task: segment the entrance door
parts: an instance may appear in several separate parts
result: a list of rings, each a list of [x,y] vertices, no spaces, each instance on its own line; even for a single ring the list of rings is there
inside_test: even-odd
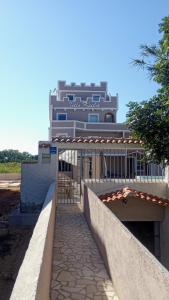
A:
[[[80,160],[78,156],[79,154],[77,150],[61,150],[59,154],[58,168],[58,172],[57,193],[57,202],[59,203],[66,204],[70,204],[80,202]]]

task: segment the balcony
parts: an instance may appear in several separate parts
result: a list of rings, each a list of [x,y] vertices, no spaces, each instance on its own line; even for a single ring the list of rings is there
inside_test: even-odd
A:
[[[78,121],[68,120],[61,121],[56,120],[52,121],[52,128],[60,128],[64,129],[65,127],[68,128],[69,126],[70,130],[72,128],[77,130],[81,130],[88,131],[88,130],[95,131],[124,131],[129,132],[125,124],[119,123],[108,123],[100,122],[94,123]]]

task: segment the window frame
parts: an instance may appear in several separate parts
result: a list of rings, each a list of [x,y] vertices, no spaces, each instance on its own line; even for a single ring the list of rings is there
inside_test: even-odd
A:
[[[69,102],[75,102],[76,100],[75,94],[67,93],[66,92],[66,97],[67,97]],[[73,100],[70,100],[68,96],[73,96]]]
[[[101,98],[101,95],[99,94],[92,94],[92,102],[99,103]],[[98,101],[94,100],[93,96],[94,98],[95,96],[99,97],[99,100]]]
[[[89,113],[88,116],[88,123],[99,123],[99,113]],[[98,117],[98,121],[96,122],[91,122],[90,120],[90,116],[94,116],[93,115]]]
[[[67,119],[67,113],[58,113],[57,111],[56,116],[56,120],[59,121],[66,121]],[[59,119],[59,115],[65,115],[66,117],[66,119],[64,120],[59,120],[58,117]]]

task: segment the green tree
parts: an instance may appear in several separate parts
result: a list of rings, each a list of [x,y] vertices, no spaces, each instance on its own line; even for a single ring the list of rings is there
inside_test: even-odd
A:
[[[0,151],[0,163],[11,162],[19,162],[31,160],[37,160],[37,156],[35,155],[33,155],[27,152],[20,152],[17,150],[10,149],[6,150]]]
[[[147,70],[152,79],[160,85],[160,87],[156,95],[147,101],[144,101],[140,103],[134,102],[129,102],[128,106],[129,110],[127,114],[127,123],[129,128],[132,132],[134,137],[141,139],[144,143],[147,157],[151,160],[154,160],[159,163],[165,163],[169,164],[169,17],[165,17],[162,22],[159,26],[159,30],[162,34],[162,39],[160,40],[158,45],[154,45],[150,46],[145,45],[141,46],[141,58],[133,60],[133,64]]]
[[[169,16],[162,19],[162,23],[160,24],[159,25],[159,32],[162,33],[162,39],[160,40],[158,45],[141,45],[140,47],[141,51],[140,56],[141,54],[141,58],[132,60],[134,65],[147,70],[150,77],[156,82],[160,84],[162,88],[161,92],[164,92],[164,87],[168,92],[169,84]]]

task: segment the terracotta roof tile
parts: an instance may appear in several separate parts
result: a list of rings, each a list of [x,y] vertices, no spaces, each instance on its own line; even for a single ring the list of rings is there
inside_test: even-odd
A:
[[[130,138],[121,138],[103,137],[56,137],[51,141],[59,143],[99,143],[97,144],[102,143],[103,145],[103,143],[107,144],[111,143],[116,144],[114,143],[121,144],[143,144],[143,142],[139,140]]]
[[[104,194],[99,196],[100,200],[101,200],[106,203],[119,200],[124,200],[128,197],[130,196],[143,200],[154,203],[155,204],[166,207],[168,206],[169,208],[169,199],[162,198],[154,195],[139,191],[132,189],[128,187],[126,187],[122,189],[117,191],[112,191],[114,192]]]

